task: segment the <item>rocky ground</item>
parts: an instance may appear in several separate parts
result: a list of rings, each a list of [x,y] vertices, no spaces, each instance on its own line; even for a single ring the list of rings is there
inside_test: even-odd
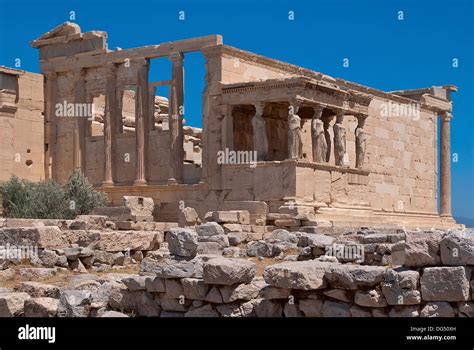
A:
[[[474,316],[474,281],[470,275],[474,261],[474,236],[471,230],[425,231],[350,229],[334,234],[318,227],[282,228],[251,224],[249,213],[244,211],[209,212],[202,222],[192,208],[184,209],[179,223],[160,223],[149,220],[150,213],[127,211],[127,220],[115,216],[118,208],[105,209],[105,215],[80,216],[74,220],[37,220],[3,219],[0,225],[0,316],[79,317],[119,317],[142,316],[179,317],[289,317],[310,316],[323,317]],[[25,255],[25,247],[35,247],[36,254]]]

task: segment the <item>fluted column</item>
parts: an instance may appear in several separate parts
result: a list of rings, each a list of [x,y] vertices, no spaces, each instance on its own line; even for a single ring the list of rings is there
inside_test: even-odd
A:
[[[112,63],[108,68],[106,75],[106,89],[105,102],[104,125],[104,177],[102,186],[114,186],[113,173],[113,154],[115,126],[117,122],[117,110],[116,87],[116,66]]]
[[[148,95],[149,91],[148,86],[148,76],[149,64],[148,60],[144,59],[139,62],[137,78],[137,82],[135,100],[135,119],[136,141],[136,177],[133,185],[146,185],[146,154],[148,135],[148,114],[149,110],[148,105]]]
[[[225,105],[227,106],[223,106],[222,132],[222,150],[228,149],[232,151],[234,147],[233,130],[233,106],[229,105]]]
[[[182,183],[183,179],[184,145],[183,121],[184,109],[184,77],[183,54],[176,52],[169,55],[168,57],[172,64],[172,75],[171,102],[169,125],[171,149],[171,153],[170,157],[171,161],[170,168],[170,175],[169,182],[174,183],[172,182]]]
[[[73,155],[74,169],[77,170],[84,171],[85,133],[85,124],[87,120],[87,116],[83,115],[75,115],[75,122],[73,142]],[[74,97],[74,103],[77,105],[86,103],[85,78],[85,69],[79,69],[75,74]],[[84,111],[88,110],[87,108],[83,108]],[[76,110],[80,110],[80,108],[76,108]]]
[[[450,122],[452,118],[452,114],[450,112],[446,112],[441,115],[440,140],[440,216],[447,217],[451,217],[451,166],[450,157],[451,159],[450,150]]]
[[[56,179],[55,151],[56,145],[56,127],[57,119],[55,113],[55,108],[57,91],[57,73],[53,72],[44,72],[45,79],[44,81],[45,121],[44,125],[45,141],[48,145],[45,154],[45,179],[47,180]]]

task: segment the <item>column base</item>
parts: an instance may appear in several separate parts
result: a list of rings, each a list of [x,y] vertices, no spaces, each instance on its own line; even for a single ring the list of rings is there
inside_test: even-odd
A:
[[[135,180],[133,184],[135,186],[146,186],[147,184],[146,180]]]
[[[169,184],[167,185],[177,185],[178,183],[178,181],[174,178],[169,178],[167,183]]]
[[[115,186],[115,183],[112,181],[103,181],[101,185],[103,186],[101,187],[111,187]]]

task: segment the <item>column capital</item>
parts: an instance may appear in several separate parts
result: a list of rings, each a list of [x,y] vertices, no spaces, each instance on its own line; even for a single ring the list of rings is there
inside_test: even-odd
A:
[[[254,102],[255,111],[256,109],[255,115],[263,115],[263,111],[265,107],[266,103],[264,102],[256,102],[255,104]]]
[[[184,57],[184,55],[180,52],[172,52],[168,55],[168,59],[173,62],[178,62],[183,61]]]
[[[325,108],[321,105],[315,105],[313,108],[313,118],[316,119],[320,119],[322,117],[322,113],[324,109]]]
[[[443,112],[441,115],[443,121],[450,122],[453,117],[452,112],[446,111],[447,112]]]

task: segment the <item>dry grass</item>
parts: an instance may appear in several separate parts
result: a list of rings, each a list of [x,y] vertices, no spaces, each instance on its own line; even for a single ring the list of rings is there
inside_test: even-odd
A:
[[[74,272],[70,270],[61,270],[52,276],[45,278],[35,280],[35,282],[39,282],[47,284],[56,285],[54,286],[62,287],[68,284],[72,277],[79,275],[83,275],[82,273]],[[23,262],[13,268],[15,272],[14,278],[3,281],[0,281],[0,287],[10,288],[14,288],[22,282],[31,281],[31,280],[20,275],[19,270],[26,267],[30,268],[34,267],[29,264]],[[135,265],[129,265],[122,268],[118,268],[114,267],[109,270],[101,272],[88,271],[87,274],[90,274],[98,276],[104,276],[110,273],[131,274],[139,274],[139,264]]]

